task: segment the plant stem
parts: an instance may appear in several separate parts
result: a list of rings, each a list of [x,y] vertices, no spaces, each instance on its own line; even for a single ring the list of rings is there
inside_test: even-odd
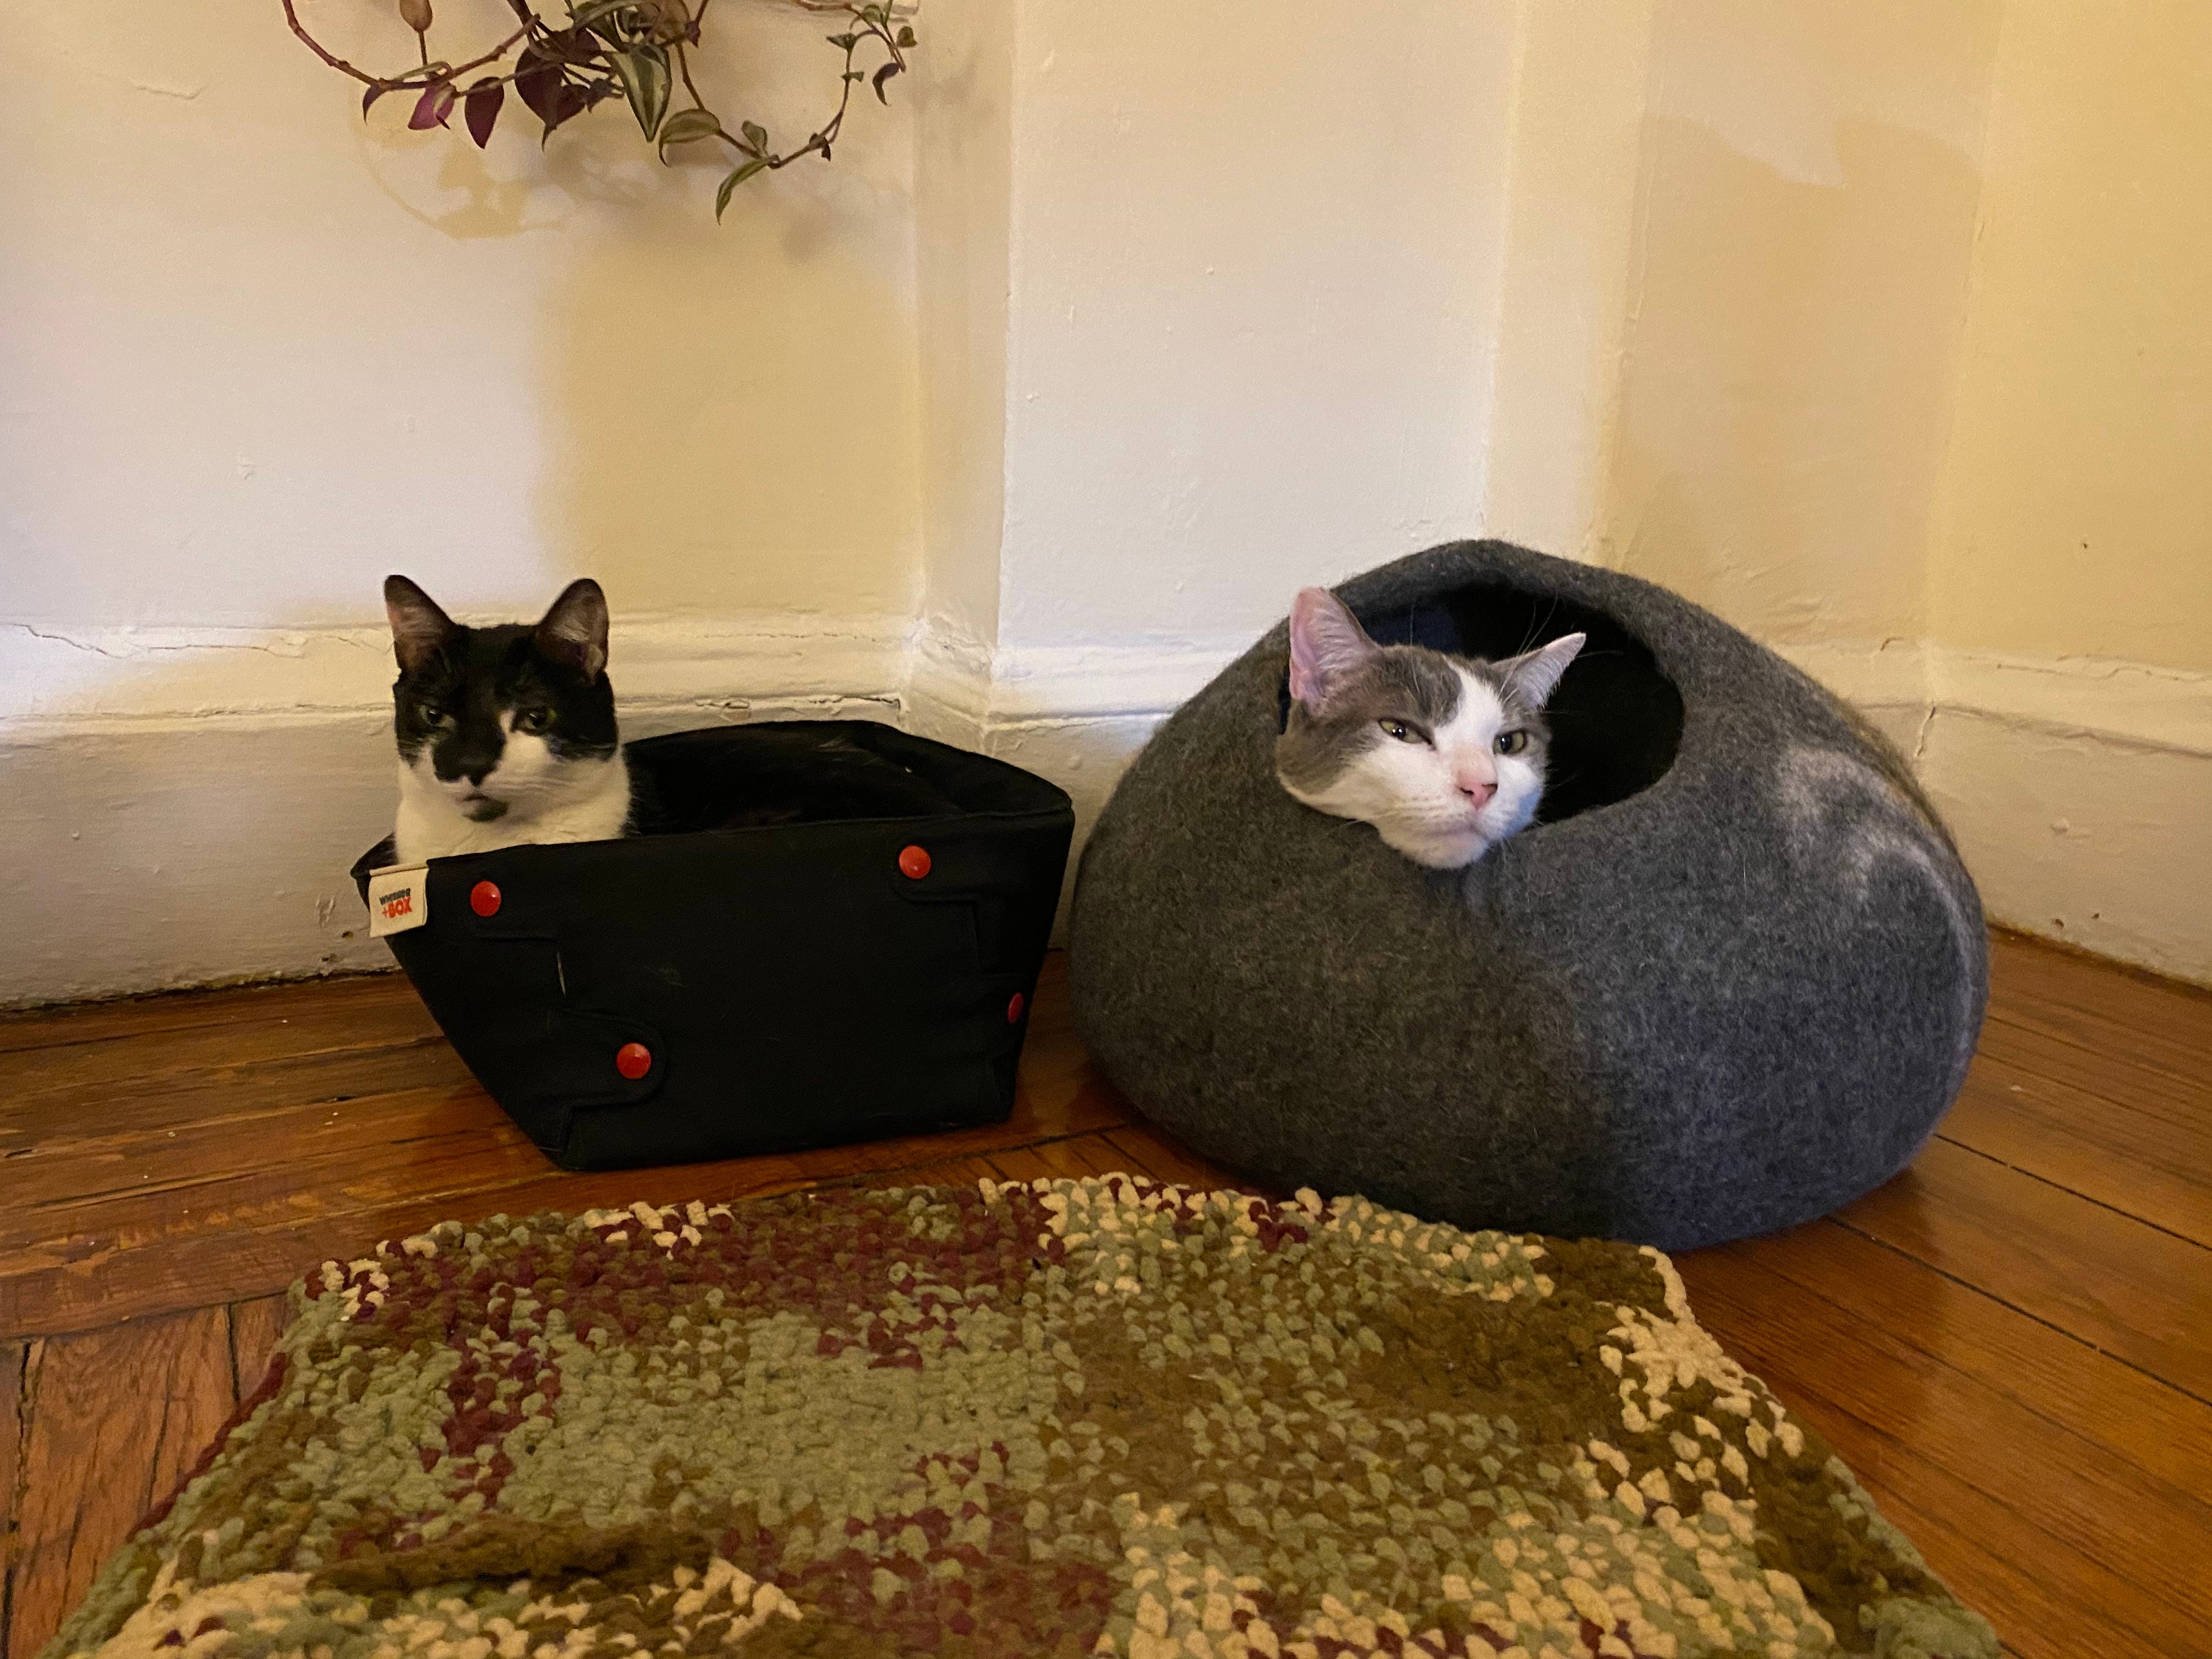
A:
[[[435,84],[435,80],[412,76],[387,79],[370,75],[329,52],[307,32],[297,15],[293,0],[280,0],[290,30],[328,65],[367,85],[390,90],[410,89]],[[471,61],[454,67],[439,79],[451,80],[501,58],[530,33],[530,24],[526,22],[492,50]]]
[[[675,46],[676,58],[683,82],[694,101],[694,106],[704,110],[706,106],[704,100],[698,90],[693,79],[684,44],[679,40]]]

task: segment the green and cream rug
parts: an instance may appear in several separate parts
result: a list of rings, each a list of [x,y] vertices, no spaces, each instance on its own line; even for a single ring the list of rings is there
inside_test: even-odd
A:
[[[1694,1322],[1671,1264],[1650,1249],[1458,1232],[1355,1200],[1272,1202],[1114,1178],[962,1188],[832,1192],[764,1201],[451,1224],[309,1277],[268,1381],[194,1478],[127,1543],[47,1651],[159,1659],[634,1659],[639,1655],[1186,1656],[1510,1656],[1511,1659],[1994,1656],[1990,1629],[1937,1583],[1838,1461]]]

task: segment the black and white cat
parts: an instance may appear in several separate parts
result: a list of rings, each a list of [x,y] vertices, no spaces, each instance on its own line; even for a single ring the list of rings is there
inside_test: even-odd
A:
[[[1371,824],[1386,844],[1423,866],[1446,870],[1469,865],[1533,821],[1542,794],[1550,735],[1543,708],[1586,638],[1573,633],[1524,654],[1498,661],[1456,656],[1419,646],[1379,646],[1338,599],[1322,588],[1308,588],[1297,596],[1290,620],[1289,719],[1275,750],[1278,780],[1292,797],[1319,811]]]
[[[584,842],[628,834],[635,811],[631,778],[622,749],[608,674],[608,610],[602,589],[590,578],[571,582],[538,623],[472,628],[458,624],[415,582],[396,574],[386,579],[384,596],[400,672],[394,689],[399,798],[393,838],[397,859],[403,864],[527,843]]]
[[[609,609],[599,585],[586,578],[570,584],[537,624],[458,625],[411,580],[393,574],[383,589],[400,671],[394,690],[399,799],[392,842],[400,865],[525,844],[598,841],[635,834],[734,830],[841,820],[928,818],[959,810],[936,784],[874,750],[849,721],[769,723],[749,729],[744,743],[718,749],[708,761],[671,774],[630,764],[621,742],[608,664]]]

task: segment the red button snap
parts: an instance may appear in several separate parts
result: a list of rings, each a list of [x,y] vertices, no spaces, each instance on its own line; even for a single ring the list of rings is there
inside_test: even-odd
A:
[[[1010,1024],[1018,1023],[1025,1006],[1025,997],[1018,992],[1012,995],[1006,1007],[1006,1021]]]
[[[918,880],[927,876],[932,868],[933,860],[927,849],[918,845],[908,845],[897,854],[897,866],[902,873],[909,878]]]
[[[489,917],[500,909],[502,900],[501,890],[495,884],[487,880],[477,882],[471,890],[470,902],[472,909],[478,916]]]
[[[615,1061],[617,1071],[626,1079],[635,1080],[644,1077],[651,1068],[653,1060],[651,1051],[642,1044],[633,1042],[623,1045],[617,1052]]]

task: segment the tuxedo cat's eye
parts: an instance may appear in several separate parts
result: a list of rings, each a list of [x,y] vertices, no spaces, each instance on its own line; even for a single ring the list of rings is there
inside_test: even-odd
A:
[[[1495,749],[1500,755],[1512,755],[1520,753],[1527,748],[1529,736],[1525,731],[1516,729],[1501,732],[1495,740]]]
[[[549,728],[552,720],[551,712],[545,708],[531,708],[517,710],[514,720],[514,729],[520,732],[534,735],[542,733]]]
[[[425,723],[433,726],[442,726],[453,723],[453,717],[450,712],[434,702],[425,701],[417,704],[418,716]]]
[[[1426,734],[1407,722],[1395,719],[1385,718],[1378,720],[1378,725],[1387,734],[1401,742],[1411,743],[1422,743],[1427,741]]]

